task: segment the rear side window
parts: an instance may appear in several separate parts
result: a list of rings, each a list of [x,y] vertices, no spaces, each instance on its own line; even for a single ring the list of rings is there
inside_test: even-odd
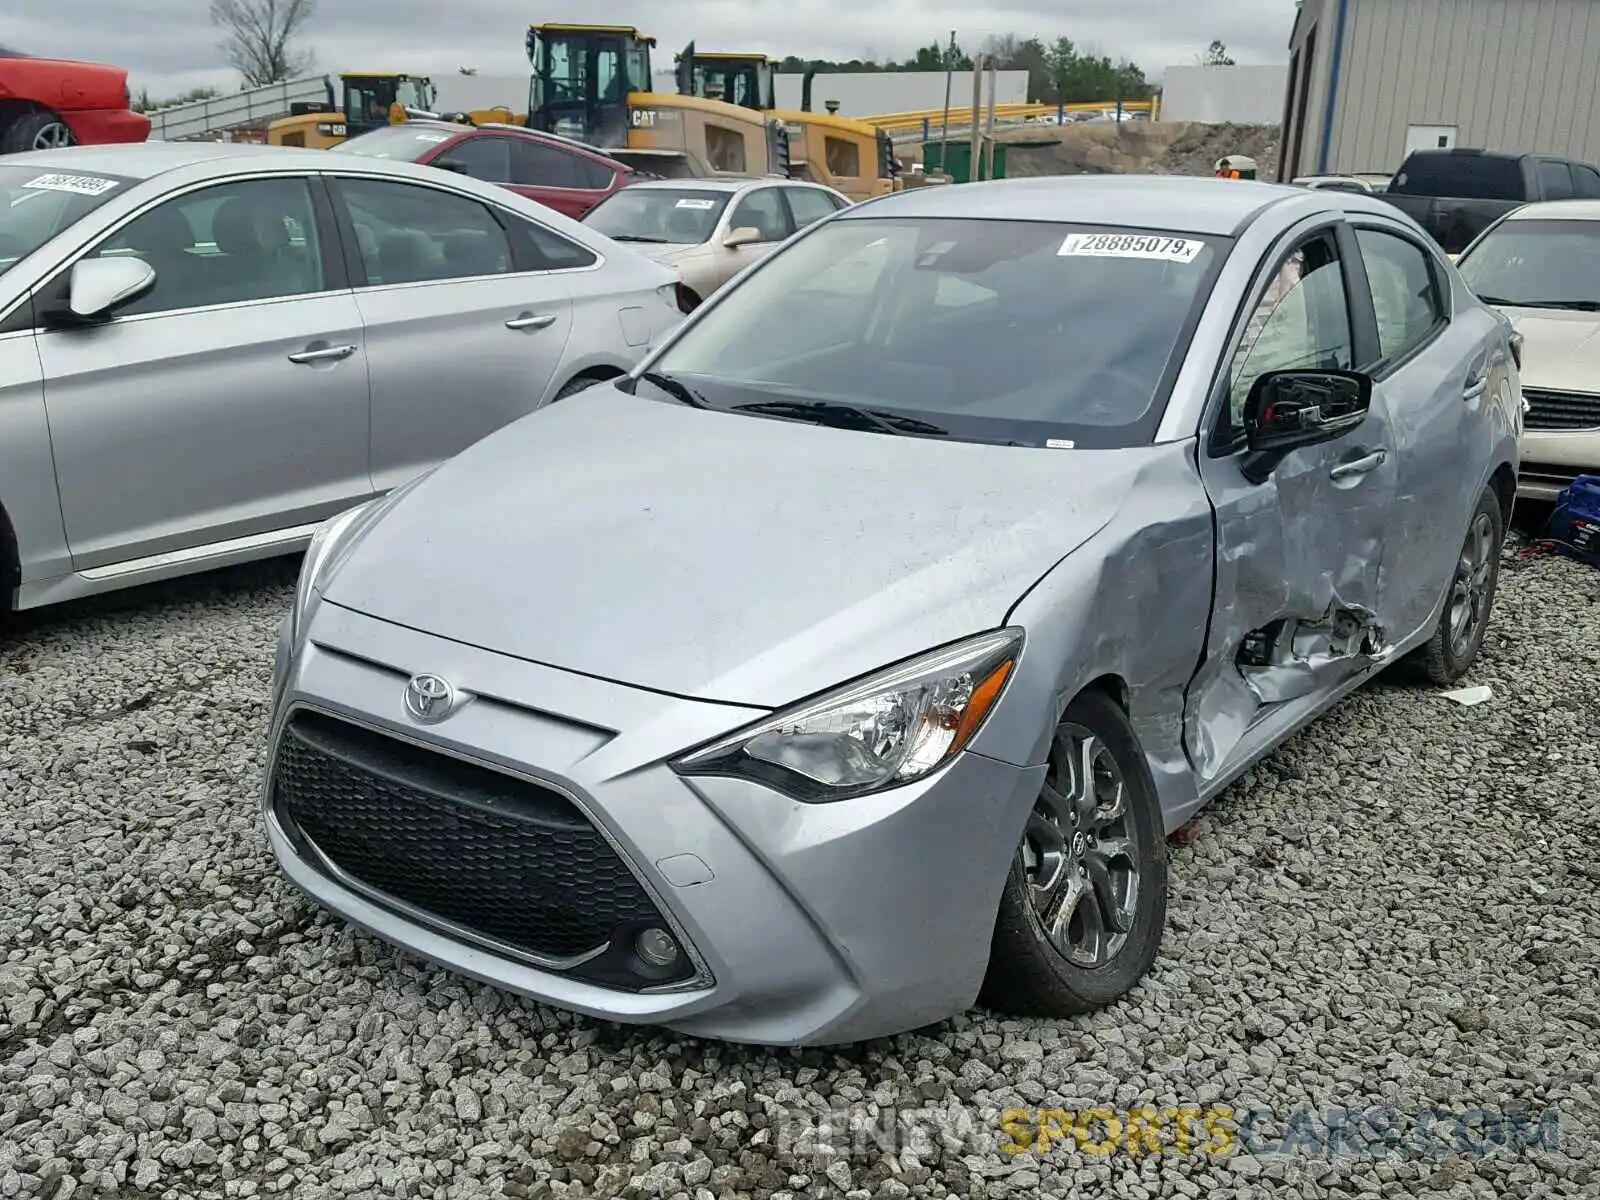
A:
[[[1421,248],[1403,237],[1375,229],[1357,228],[1356,235],[1372,294],[1380,345],[1381,362],[1390,362],[1401,358],[1423,343],[1444,323],[1446,317],[1429,255]]]
[[[385,285],[467,278],[513,272],[513,250],[506,234],[488,208],[473,199],[409,183],[346,178],[337,181],[355,233],[368,285]]]
[[[1600,172],[1592,167],[1582,164],[1572,164],[1572,170],[1578,196],[1584,198],[1600,198]]]
[[[1418,152],[1408,157],[1388,190],[1396,195],[1418,195],[1465,199],[1520,201],[1527,198],[1520,160],[1503,156],[1467,154]]]
[[[1539,176],[1544,199],[1551,200],[1559,200],[1573,198],[1576,194],[1570,169],[1565,161],[1545,159],[1539,161]]]

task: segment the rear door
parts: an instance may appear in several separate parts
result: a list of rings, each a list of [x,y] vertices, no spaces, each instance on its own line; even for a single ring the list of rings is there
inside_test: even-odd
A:
[[[598,260],[590,251],[518,216],[461,192],[421,183],[341,173],[332,177],[355,294],[365,330],[371,386],[371,471],[376,489],[387,491],[537,407],[552,381],[572,329],[572,305],[563,274],[592,268]]]
[[[1358,339],[1358,368],[1372,375],[1393,425],[1397,454],[1399,499],[1389,519],[1389,549],[1383,569],[1379,610],[1394,642],[1422,629],[1453,575],[1470,516],[1488,472],[1489,440],[1479,435],[1496,392],[1509,384],[1508,354],[1500,326],[1489,311],[1474,306],[1452,314],[1445,266],[1435,250],[1402,226],[1364,213],[1350,218],[1364,284],[1356,290],[1372,297],[1373,337]]]
[[[37,338],[63,518],[75,568],[85,570],[306,527],[372,494],[367,465],[368,381],[362,323],[338,252],[326,194],[315,177],[277,176],[199,186],[147,208],[89,249],[88,255],[139,257],[157,274],[155,288],[102,326],[38,331]],[[70,264],[41,290],[44,302],[65,294]]]
[[[1304,718],[1353,677],[1367,671],[1386,643],[1380,614],[1381,580],[1397,488],[1396,445],[1384,394],[1375,390],[1367,420],[1337,440],[1292,451],[1259,483],[1246,477],[1242,417],[1251,387],[1265,372],[1288,369],[1353,369],[1363,314],[1348,301],[1361,288],[1357,250],[1339,223],[1314,219],[1286,237],[1265,261],[1239,317],[1233,350],[1216,388],[1201,446],[1200,471],[1216,515],[1215,600],[1204,662],[1188,690],[1184,738],[1196,770],[1207,784],[1225,774],[1231,765]]]
[[[792,226],[796,232],[837,212],[849,203],[845,198],[822,188],[791,185],[781,190],[788,207]]]

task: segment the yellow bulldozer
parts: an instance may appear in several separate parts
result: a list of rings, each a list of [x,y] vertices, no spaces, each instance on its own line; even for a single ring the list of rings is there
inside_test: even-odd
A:
[[[760,112],[783,123],[789,136],[789,172],[792,177],[826,185],[857,201],[899,189],[899,167],[889,135],[871,124],[830,113],[811,112],[811,84],[816,71],[808,71],[804,77],[800,110],[779,109],[775,98],[775,68],[766,55],[697,51],[692,41],[677,58],[677,80],[680,93],[719,100]]]
[[[428,76],[394,73],[345,72],[337,76],[339,87],[337,94],[333,77],[326,78],[326,102],[303,102],[292,105],[290,115],[269,124],[265,140],[268,144],[325,149],[372,129],[406,120],[409,115],[431,112],[436,93]]]
[[[651,50],[656,40],[629,26],[544,24],[530,27],[525,42],[533,74],[526,123],[531,128],[570,137],[604,149],[628,164],[668,177],[789,175],[789,139],[783,123],[747,106],[696,96],[680,87],[678,95],[652,91]]]

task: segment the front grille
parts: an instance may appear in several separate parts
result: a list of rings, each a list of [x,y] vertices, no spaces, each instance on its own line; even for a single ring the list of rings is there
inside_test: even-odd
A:
[[[275,808],[291,837],[309,840],[325,859],[361,885],[454,927],[545,960],[568,960],[609,946],[625,959],[639,929],[666,924],[643,887],[609,843],[571,801],[557,792],[320,714],[299,713],[288,724],[279,745],[273,779]],[[658,984],[660,977],[631,982]]]
[[[1529,406],[1524,419],[1524,427],[1533,430],[1558,431],[1579,431],[1600,428],[1600,395],[1524,388],[1523,394]]]

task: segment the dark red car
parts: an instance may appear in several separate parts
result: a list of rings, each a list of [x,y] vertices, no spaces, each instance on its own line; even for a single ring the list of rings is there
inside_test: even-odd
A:
[[[126,70],[108,64],[39,58],[0,45],[0,154],[49,149],[72,145],[135,143],[147,140],[151,127],[149,118],[131,111]]]
[[[576,219],[609,195],[642,175],[600,150],[572,140],[511,125],[464,126],[442,121],[415,120],[373,130],[331,147],[335,151],[436,166],[506,187]]]

